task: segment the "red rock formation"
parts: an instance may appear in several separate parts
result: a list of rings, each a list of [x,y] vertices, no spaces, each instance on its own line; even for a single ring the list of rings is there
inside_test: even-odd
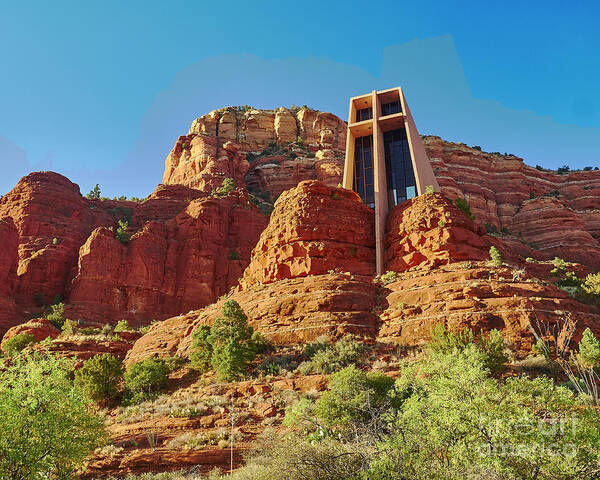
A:
[[[17,281],[18,245],[18,234],[11,218],[0,218],[0,243],[2,246],[0,249],[0,334],[11,326],[16,324],[19,318],[17,306],[14,299]]]
[[[463,260],[483,260],[489,258],[489,249],[492,244],[491,237],[485,236],[485,230],[471,220],[457,207],[441,194],[430,194],[416,197],[397,206],[389,213],[387,221],[386,250],[387,269],[398,272],[419,266],[435,267],[452,262]]]
[[[35,294],[44,294],[46,298],[51,300],[55,295],[63,295],[72,269],[76,264],[79,247],[85,240],[97,221],[87,201],[80,194],[78,186],[59,174],[51,172],[30,173],[22,179],[15,188],[0,199],[0,217],[11,217],[19,235],[18,256],[18,275],[17,296],[20,303],[32,303]]]
[[[594,269],[600,269],[600,171],[580,171],[562,175],[548,171],[542,171],[524,164],[521,158],[511,155],[504,155],[482,152],[464,145],[444,141],[437,137],[424,137],[424,143],[442,191],[451,199],[462,197],[466,198],[478,223],[482,225],[493,225],[499,230],[504,229],[519,235],[518,239],[534,247],[532,256],[546,260],[556,255],[572,261],[580,261]],[[552,195],[556,197],[557,201],[551,200]]]
[[[349,272],[361,275],[372,275],[374,271],[374,218],[373,211],[364,205],[356,193],[344,189],[329,187],[316,181],[305,181],[282,195],[277,202],[268,227],[263,233],[253,253],[252,261],[245,273],[242,282],[244,286],[268,283],[281,279],[316,274],[323,274],[329,271]]]
[[[305,108],[293,112],[284,108],[271,111],[229,107],[225,109],[214,111],[195,120],[187,135],[180,137],[165,162],[164,184],[180,184],[209,191],[219,186],[223,177],[233,177],[238,185],[243,183],[244,176],[249,172],[247,182],[250,189],[269,193],[272,200],[284,191],[297,185],[300,181],[310,179],[320,180],[332,186],[338,185],[343,171],[343,157],[345,148],[346,124],[334,115]],[[274,144],[288,147],[296,158],[292,159],[278,155],[267,155],[250,166],[245,160],[246,152],[261,153]]]
[[[115,239],[114,232],[106,228],[98,228],[90,236],[80,250],[77,272],[72,282],[69,314],[75,318],[98,319],[106,318],[115,322],[120,318],[126,318],[137,324],[197,308],[211,303],[237,283],[249,261],[250,253],[266,223],[264,216],[243,197],[233,195],[225,198],[202,198],[191,201],[184,210],[171,220],[164,222],[146,222],[141,230],[135,233],[126,246]]]
[[[0,346],[2,350],[6,341],[20,334],[27,334],[33,336],[37,343],[47,338],[55,339],[60,335],[60,331],[55,327],[46,318],[40,318],[38,319],[33,319],[25,323],[10,328],[3,337]]]
[[[371,337],[377,333],[377,318],[372,312],[376,302],[376,287],[369,281],[342,274],[327,274],[282,280],[266,285],[254,285],[227,298],[237,301],[247,314],[251,325],[277,344],[296,344],[311,341],[323,334],[334,338],[349,333]],[[189,356],[193,330],[200,324],[211,324],[220,314],[225,298],[204,309],[168,319],[152,327],[150,331],[134,344],[133,349],[128,353],[127,362],[136,362],[148,357],[174,355]]]

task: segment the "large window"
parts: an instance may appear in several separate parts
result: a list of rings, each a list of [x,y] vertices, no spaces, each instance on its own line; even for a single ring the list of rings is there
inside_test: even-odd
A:
[[[395,101],[387,103],[383,103],[381,106],[381,116],[385,116],[390,115],[397,113],[399,113],[402,111],[401,107],[400,100]]]
[[[388,204],[390,208],[410,198],[416,196],[416,184],[408,142],[405,128],[384,132],[384,147],[386,167],[388,195]]]
[[[356,122],[358,122],[371,119],[372,117],[372,109],[373,108],[369,107],[368,108],[358,109],[356,112]]]
[[[371,135],[369,136],[359,137],[355,139],[355,160],[354,183],[354,189],[360,196],[364,203],[373,208],[374,208],[374,176],[373,153],[373,140]]]

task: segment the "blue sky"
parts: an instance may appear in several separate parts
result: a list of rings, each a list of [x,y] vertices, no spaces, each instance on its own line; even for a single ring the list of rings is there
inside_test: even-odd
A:
[[[100,2],[40,1],[20,2],[0,0],[0,168],[0,194],[9,190],[28,170],[51,169],[67,175],[85,192],[99,182],[105,195],[146,196],[161,180],[165,157],[179,134],[185,133],[193,119],[211,109],[233,104],[251,104],[262,108],[302,103],[345,116],[348,96],[368,90],[403,85],[420,131],[496,151],[519,154],[529,163],[554,168],[566,163],[573,167],[600,166],[600,54],[598,28],[600,2],[490,2],[392,1],[388,2],[156,1]]]

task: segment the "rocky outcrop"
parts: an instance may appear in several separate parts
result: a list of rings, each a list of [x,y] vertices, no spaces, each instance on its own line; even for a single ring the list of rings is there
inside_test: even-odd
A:
[[[168,319],[152,327],[150,331],[135,343],[127,358],[127,362],[135,362],[151,356],[165,357],[171,355],[189,356],[193,331],[198,325],[211,324],[220,315],[225,300],[236,300],[247,314],[251,325],[276,344],[285,345],[303,344],[325,334],[336,339],[347,333],[370,337],[376,334],[378,321],[373,312],[376,301],[376,288],[370,281],[343,274],[326,274],[282,280],[266,285],[255,285],[238,292],[204,309]]]
[[[525,164],[521,158],[511,155],[483,152],[465,145],[443,141],[440,137],[424,136],[424,143],[442,192],[451,199],[464,197],[470,205],[477,222],[515,235],[517,239],[533,248],[533,256],[542,259],[548,259],[556,255],[572,261],[580,261],[594,269],[600,269],[600,171],[580,171],[563,174],[531,167]]]
[[[330,271],[349,272],[360,275],[374,275],[374,220],[373,211],[364,205],[356,193],[340,188],[329,187],[317,181],[306,181],[300,183],[297,187],[284,193],[277,201],[269,225],[262,234],[252,256],[252,260],[242,279],[242,286],[268,283],[287,278],[326,273]]]
[[[76,265],[78,250],[98,221],[97,217],[90,208],[88,201],[81,196],[79,187],[61,175],[51,172],[36,172],[24,177],[15,188],[0,199],[0,217],[11,217],[18,233],[17,282],[16,294],[20,303],[32,303],[35,296],[43,296],[50,301],[57,295],[63,295],[72,269]]]
[[[217,188],[225,177],[234,178],[239,186],[244,183],[244,176],[250,190],[266,193],[272,202],[285,190],[294,187],[301,181],[310,179],[319,180],[333,186],[338,184],[342,175],[346,133],[346,124],[335,115],[306,108],[290,110],[282,107],[276,110],[261,110],[239,107],[230,107],[214,111],[195,120],[186,136],[180,136],[166,160],[163,183],[184,185],[208,192]],[[287,150],[287,155],[267,151],[274,146]],[[247,154],[253,155],[252,160],[260,154],[260,160],[247,163]]]
[[[114,323],[120,318],[126,318],[137,324],[183,312],[212,303],[237,283],[250,259],[250,253],[266,223],[264,216],[242,196],[233,195],[223,198],[200,198],[192,201],[177,216],[166,222],[147,221],[139,231],[133,234],[129,243],[124,245],[116,239],[113,231],[103,227],[94,230],[80,250],[77,270],[69,297],[71,316],[89,319],[108,319]]]
[[[18,319],[18,309],[14,297],[16,289],[17,278],[18,252],[18,234],[11,217],[0,219],[0,242],[3,246],[0,249],[0,333],[4,331],[16,323]]]
[[[54,339],[60,335],[60,331],[55,327],[53,326],[51,322],[44,318],[40,318],[38,319],[33,319],[25,323],[10,328],[2,338],[2,341],[0,345],[0,349],[4,349],[3,347],[8,340],[20,334],[24,334],[31,335],[37,343],[47,338]]]
[[[485,235],[485,230],[471,220],[456,206],[440,193],[417,196],[395,207],[388,215],[386,241],[386,269],[398,272],[417,267],[434,267],[462,260],[483,260],[489,258],[489,249],[492,244],[491,237]]]

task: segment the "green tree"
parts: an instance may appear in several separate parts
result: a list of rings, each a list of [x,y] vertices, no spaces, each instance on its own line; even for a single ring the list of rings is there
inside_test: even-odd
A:
[[[170,372],[170,368],[163,359],[149,357],[139,362],[131,364],[124,375],[125,386],[129,397],[128,403],[138,403],[152,397],[155,393],[166,387],[168,383],[168,376]]]
[[[82,367],[75,372],[75,385],[82,389],[89,397],[96,401],[106,401],[115,398],[119,392],[119,385],[122,379],[124,370],[121,359],[110,354],[104,353],[93,357],[85,361]]]
[[[51,356],[19,356],[0,376],[0,478],[8,480],[27,480],[49,478],[60,480],[72,479],[76,470],[96,446],[106,437],[102,420],[91,412],[89,400],[79,389],[75,388],[69,378],[69,369],[66,363]]]
[[[37,342],[32,335],[25,333],[20,333],[9,339],[5,341],[2,347],[4,353],[8,356],[12,356],[21,352],[28,346]]]
[[[585,368],[600,368],[600,342],[594,335],[590,329],[586,327],[581,340],[579,343],[579,349],[578,360]]]
[[[474,220],[475,218],[471,211],[470,206],[466,200],[467,199],[461,198],[456,198],[455,201],[456,206],[460,209],[466,214],[469,219]]]
[[[211,328],[211,332],[208,340],[212,346],[213,351],[211,359],[212,366],[221,379],[228,380],[239,378],[246,370],[248,363],[252,361],[256,354],[256,346],[252,340],[253,328],[247,324],[247,316],[236,301],[228,300],[222,308],[222,316],[218,317]]]
[[[131,236],[128,232],[129,223],[125,220],[118,220],[118,226],[115,232],[115,238],[120,242],[125,245],[129,243]]]
[[[234,192],[235,190],[235,182],[233,178],[225,178],[222,183],[222,186],[217,189],[216,191],[216,195],[221,197],[226,196]]]
[[[54,326],[58,329],[62,329],[65,322],[64,314],[65,306],[62,302],[50,306],[50,312],[46,316],[47,320],[51,322],[53,326]]]
[[[262,341],[259,342],[260,338],[255,336],[252,328],[247,323],[247,316],[236,301],[230,300],[223,305],[221,316],[217,318],[212,326],[199,326],[193,333],[193,350],[191,355],[192,365],[200,370],[205,371],[212,367],[222,380],[230,380],[238,378],[246,371],[247,366],[255,357]]]
[[[98,184],[94,185],[96,186],[85,196],[89,199],[100,199],[101,192],[100,188]]]
[[[501,267],[503,263],[502,257],[499,251],[495,246],[491,246],[489,250],[489,253],[491,261],[494,266]]]
[[[485,365],[485,354],[472,344],[460,352],[455,350],[452,354],[430,353],[424,361],[404,369],[395,386],[396,394],[409,393],[393,422],[393,433],[379,445],[379,454],[373,459],[369,479],[448,479],[471,478],[535,479],[593,479],[600,466],[598,450],[600,436],[596,425],[600,417],[593,408],[583,408],[584,402],[565,388],[556,386],[551,379],[514,377],[503,380],[491,378]]]
[[[212,345],[209,340],[211,329],[208,325],[202,325],[193,330],[192,351],[190,358],[193,367],[201,372],[205,372],[210,369],[212,364],[211,362],[213,351]]]

